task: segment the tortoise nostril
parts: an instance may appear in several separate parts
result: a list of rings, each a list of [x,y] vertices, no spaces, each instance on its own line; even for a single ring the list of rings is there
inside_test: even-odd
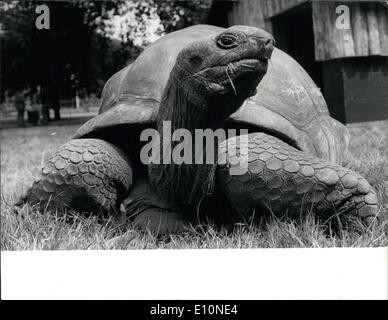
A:
[[[273,51],[274,50],[275,40],[271,37],[272,38],[267,38],[264,42],[264,56],[268,59],[270,59]]]
[[[264,41],[264,44],[266,48],[270,47],[275,45],[275,43],[274,39],[270,38],[268,38],[268,39]]]

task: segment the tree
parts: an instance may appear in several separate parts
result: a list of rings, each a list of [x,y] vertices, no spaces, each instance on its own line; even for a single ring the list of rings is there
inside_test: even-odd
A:
[[[0,35],[1,39],[1,89],[2,93],[6,90],[12,91],[28,88],[34,90],[40,85],[45,97],[54,109],[59,107],[59,97],[73,97],[75,90],[90,93],[100,92],[104,83],[111,74],[121,68],[131,56],[131,51],[126,48],[119,42],[109,37],[111,16],[117,13],[124,2],[102,1],[91,2],[87,1],[69,1],[65,2],[41,1],[22,1],[18,2],[1,2],[1,11],[2,31]],[[34,9],[41,4],[48,5],[50,12],[50,30],[38,30],[35,25],[35,21],[38,16]]]
[[[126,31],[122,35],[122,40],[128,43],[133,43],[135,47],[143,49],[155,39],[154,35],[162,36],[167,33],[171,32],[196,24],[205,23],[212,0],[189,0],[185,1],[169,0],[144,0],[140,1],[132,0],[125,3],[121,10],[121,15],[128,17],[122,22],[127,26]]]
[[[212,0],[195,0],[181,1],[168,0],[164,1],[156,1],[154,2],[157,8],[157,11],[162,23],[164,28],[164,32],[168,33],[177,30],[193,25],[198,24],[205,23],[210,7],[212,3]]]
[[[167,1],[148,0],[106,1],[30,1],[4,1],[0,3],[2,32],[0,32],[1,50],[1,95],[5,90],[12,91],[27,88],[35,90],[38,86],[42,88],[45,98],[52,107],[59,108],[59,97],[73,97],[76,90],[88,93],[100,93],[105,81],[114,73],[134,59],[144,47],[154,40],[156,36],[205,21],[211,0]],[[38,30],[35,25],[35,21],[39,14],[35,12],[36,7],[42,4],[48,5],[50,12],[50,30]],[[128,17],[123,22],[123,29],[118,39],[113,38],[115,27],[114,15]]]

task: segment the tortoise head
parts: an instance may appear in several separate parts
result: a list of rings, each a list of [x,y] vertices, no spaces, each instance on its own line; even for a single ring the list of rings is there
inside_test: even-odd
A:
[[[268,33],[263,30],[254,27],[240,26],[233,26],[215,36],[194,42],[183,48],[178,56],[170,77],[184,92],[184,96],[194,101],[197,107],[203,109],[207,117],[214,120],[223,120],[238,109],[245,99],[255,94],[257,86],[267,72],[268,65],[274,46],[274,38]]]

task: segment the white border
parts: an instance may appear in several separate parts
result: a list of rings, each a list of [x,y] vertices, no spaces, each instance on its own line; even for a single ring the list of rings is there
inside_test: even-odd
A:
[[[356,249],[333,248],[335,249],[277,249],[229,250],[144,250],[122,251],[37,251],[1,252],[1,285],[2,299],[189,299],[363,299],[388,299],[388,285],[387,274],[388,248]]]

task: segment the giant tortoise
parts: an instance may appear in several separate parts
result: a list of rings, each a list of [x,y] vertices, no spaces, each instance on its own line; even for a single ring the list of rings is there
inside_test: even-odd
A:
[[[43,203],[57,208],[67,207],[80,211],[113,213],[121,211],[137,227],[161,233],[176,233],[197,222],[199,213],[205,212],[208,219],[214,216],[216,221],[236,221],[270,214],[279,215],[298,215],[308,211],[326,219],[333,216],[356,217],[368,224],[375,220],[378,210],[378,202],[375,191],[363,177],[350,169],[353,158],[348,150],[349,134],[346,127],[330,117],[326,103],[319,89],[299,64],[285,53],[275,47],[273,36],[263,30],[246,26],[234,26],[227,29],[206,25],[198,25],[168,34],[146,48],[134,62],[112,76],[107,82],[103,90],[99,114],[79,128],[71,141],[61,146],[44,164],[40,177],[36,179],[24,198],[25,201]],[[203,138],[200,150],[195,149],[198,145],[174,138],[174,132],[193,134],[200,130],[235,129],[236,135],[207,140]],[[213,161],[182,161],[182,151],[187,147],[201,153],[202,160],[212,147],[217,149]],[[171,149],[181,147],[178,151],[159,162],[153,160],[165,156],[165,145]],[[173,137],[165,132],[165,124],[169,124]],[[144,140],[143,132],[154,132],[148,138]],[[244,168],[241,164],[241,158],[246,159]]]

